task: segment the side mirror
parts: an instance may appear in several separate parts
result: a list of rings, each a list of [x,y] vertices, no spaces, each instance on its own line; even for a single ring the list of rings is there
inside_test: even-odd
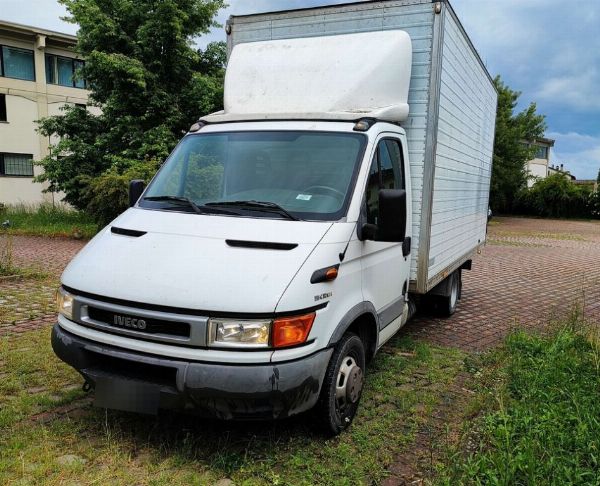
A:
[[[407,195],[405,190],[395,189],[381,189],[378,194],[379,202],[379,216],[377,225],[369,224],[364,224],[361,229],[362,239],[386,242],[402,242],[405,240],[407,215],[406,216],[407,202]]]
[[[145,188],[145,184],[143,180],[132,180],[129,184],[129,207],[134,207],[137,202],[141,196]]]

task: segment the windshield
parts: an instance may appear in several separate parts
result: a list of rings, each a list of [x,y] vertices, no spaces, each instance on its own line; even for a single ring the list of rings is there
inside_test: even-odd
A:
[[[141,207],[186,211],[227,208],[222,214],[258,217],[318,220],[337,220],[345,215],[355,177],[367,138],[363,134],[323,132],[258,131],[187,135],[167,160],[139,202]],[[182,204],[182,198],[193,203]]]

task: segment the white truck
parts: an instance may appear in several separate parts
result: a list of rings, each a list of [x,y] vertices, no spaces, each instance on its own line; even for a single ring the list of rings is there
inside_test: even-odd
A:
[[[315,408],[326,429],[338,434],[352,422],[359,404],[367,362],[405,324],[420,300],[448,315],[454,313],[461,290],[461,270],[470,268],[472,256],[485,242],[497,95],[491,79],[448,2],[424,0],[384,0],[328,7],[234,17],[227,24],[230,54],[225,83],[224,111],[201,118],[181,141],[146,189],[140,181],[130,183],[131,208],[102,230],[65,269],[58,294],[59,317],[51,338],[56,355],[81,373],[98,406],[154,414],[160,409],[181,409],[226,419],[282,418]]]

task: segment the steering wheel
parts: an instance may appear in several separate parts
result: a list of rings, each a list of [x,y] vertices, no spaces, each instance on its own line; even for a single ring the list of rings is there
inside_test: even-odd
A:
[[[343,199],[345,198],[345,194],[338,190],[334,188],[327,186],[319,185],[315,185],[307,188],[302,191],[307,192],[316,192],[323,191],[333,193],[335,196],[340,197]]]

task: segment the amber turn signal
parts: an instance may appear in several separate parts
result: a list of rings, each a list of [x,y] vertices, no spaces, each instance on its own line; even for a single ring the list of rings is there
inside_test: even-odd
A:
[[[338,268],[336,267],[332,267],[328,269],[325,274],[325,277],[327,281],[334,280],[338,275]]]
[[[316,314],[312,313],[307,315],[281,318],[277,319],[273,322],[272,339],[272,343],[273,347],[278,348],[288,347],[305,343],[312,327]]]
[[[340,265],[338,264],[333,266],[320,269],[314,272],[311,278],[311,283],[313,284],[335,280],[337,278]]]

